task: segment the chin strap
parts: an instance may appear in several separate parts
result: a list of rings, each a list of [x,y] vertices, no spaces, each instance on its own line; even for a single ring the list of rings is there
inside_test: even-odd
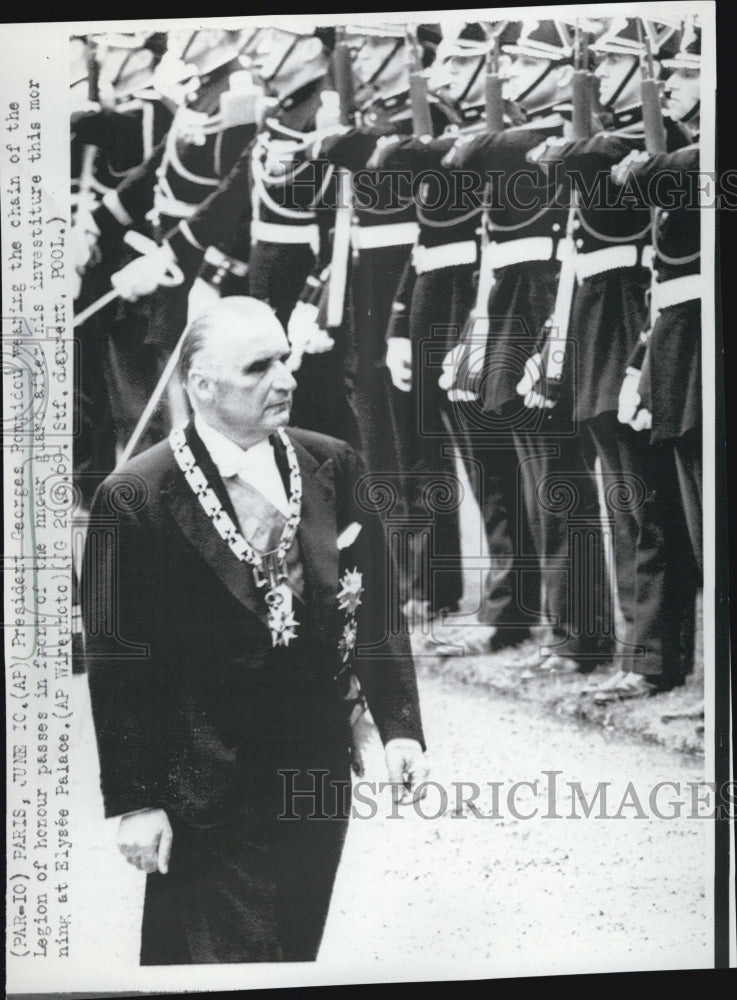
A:
[[[639,68],[639,62],[636,58],[631,67],[611,97],[607,104],[606,109],[616,114],[616,103],[621,94]]]
[[[378,89],[376,82],[399,50],[405,43],[403,38],[397,38],[396,42],[389,53],[364,85],[368,87],[374,86]]]
[[[476,67],[471,75],[463,92],[457,99],[457,104],[460,106],[464,104],[471,89],[478,78],[484,65],[485,65],[486,57],[482,55],[479,59]]]
[[[700,112],[700,107],[701,103],[698,99],[691,110],[684,116],[679,120],[683,123],[688,123],[692,121]]]
[[[294,51],[297,45],[303,36],[297,35],[287,48],[275,68],[269,76],[262,78],[264,84],[268,84],[272,82],[284,66],[287,60]]]
[[[543,72],[528,86],[526,90],[515,98],[515,103],[522,103],[542,82],[560,63],[558,62],[550,62]]]

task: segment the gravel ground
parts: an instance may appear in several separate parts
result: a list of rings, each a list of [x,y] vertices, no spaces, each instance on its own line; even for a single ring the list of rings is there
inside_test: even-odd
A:
[[[688,817],[668,820],[654,818],[648,805],[648,791],[657,781],[699,781],[703,768],[696,758],[641,744],[570,719],[557,719],[538,707],[421,671],[420,688],[433,780],[424,803],[393,817],[388,793],[361,792],[374,805],[376,816],[365,820],[372,806],[357,801],[318,963],[306,971],[308,982],[361,982],[452,978],[465,979],[620,970],[707,968],[711,964],[707,848],[712,826]],[[102,821],[85,679],[77,676],[77,828],[77,876],[85,878],[85,905],[75,908],[77,955],[88,955],[95,989],[140,986],[136,971],[144,876],[125,864],[115,846],[116,821]],[[572,797],[566,782],[580,782],[589,800],[597,781],[611,781],[606,815],[617,813],[630,780],[649,818],[634,819],[635,808],[622,807],[620,819],[591,818],[569,819]],[[385,781],[381,749],[376,736],[367,748],[365,781]],[[539,809],[536,819],[515,819],[507,797],[512,783],[539,780],[539,795],[521,788],[512,804],[520,814]],[[560,771],[555,809],[562,819],[549,818],[544,771]],[[476,783],[483,790],[473,804],[482,816],[456,801],[460,781]],[[171,988],[197,988],[190,973],[160,981]],[[497,809],[487,782],[501,782]],[[239,981],[242,986],[257,985],[250,972]]]

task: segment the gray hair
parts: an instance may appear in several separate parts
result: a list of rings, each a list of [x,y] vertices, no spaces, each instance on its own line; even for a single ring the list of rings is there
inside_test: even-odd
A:
[[[178,371],[182,384],[186,387],[188,379],[195,357],[206,347],[210,337],[225,325],[232,323],[247,326],[267,322],[278,323],[274,312],[266,302],[251,297],[241,296],[231,296],[220,300],[195,318],[186,331],[182,339],[178,363]]]

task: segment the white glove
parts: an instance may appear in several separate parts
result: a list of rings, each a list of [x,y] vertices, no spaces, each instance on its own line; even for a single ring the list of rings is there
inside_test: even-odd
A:
[[[292,371],[297,371],[301,365],[303,355],[325,353],[333,348],[335,342],[326,331],[321,329],[317,324],[318,306],[304,302],[297,302],[290,316],[288,323],[288,337],[292,350],[289,366]]]
[[[633,420],[629,421],[630,426],[636,431],[648,430],[652,428],[652,415],[650,411],[644,408],[639,408]]]
[[[412,387],[412,345],[410,339],[403,337],[392,337],[388,339],[387,347],[386,364],[389,370],[394,387],[403,392],[409,392]]]
[[[619,395],[618,404],[618,421],[625,424],[629,424],[634,418],[638,409],[641,399],[639,392],[640,372],[633,369],[628,369],[622,384]]]
[[[477,393],[468,389],[460,387],[459,382],[463,382],[470,376],[477,376],[481,374],[484,359],[483,352],[478,350],[469,352],[466,344],[460,342],[446,355],[442,366],[443,372],[439,379],[439,387],[446,391],[451,402],[472,401],[477,398]]]
[[[549,398],[540,391],[540,386],[542,374],[542,356],[539,352],[525,361],[525,371],[523,377],[516,387],[516,392],[524,397],[524,405],[530,409],[540,409],[551,408],[555,405],[555,401]]]
[[[120,297],[128,301],[135,301],[139,298],[150,294],[161,286],[172,286],[180,284],[184,278],[169,244],[165,243],[160,247],[134,260],[111,276],[111,283]]]
[[[618,185],[623,186],[626,182],[636,164],[646,162],[650,155],[645,150],[632,150],[629,154],[620,161],[612,166],[610,171],[613,182]]]
[[[534,387],[539,384],[541,377],[542,356],[539,352],[527,359],[523,377],[517,385],[516,390],[519,395],[526,396],[533,391]]]
[[[97,257],[97,249],[100,230],[90,212],[85,208],[80,208],[77,212],[71,235],[71,250],[74,269],[77,274],[81,276],[89,265],[90,261]]]
[[[189,324],[213,305],[220,299],[220,295],[214,286],[198,277],[193,284],[188,297],[188,303],[187,324]]]

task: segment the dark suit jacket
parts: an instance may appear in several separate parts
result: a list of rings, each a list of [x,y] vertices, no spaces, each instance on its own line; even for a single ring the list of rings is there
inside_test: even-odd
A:
[[[258,798],[260,781],[287,744],[307,748],[347,743],[346,711],[333,680],[342,662],[336,646],[346,620],[337,600],[341,573],[356,566],[363,574],[364,593],[359,613],[355,666],[383,740],[407,736],[423,742],[414,669],[406,630],[397,609],[382,525],[376,514],[362,509],[354,490],[362,472],[357,455],[344,443],[322,435],[290,429],[303,480],[302,518],[297,536],[305,575],[305,603],[295,602],[300,639],[286,648],[273,649],[262,594],[257,590],[250,566],[238,560],[218,534],[187,483],[166,440],[140,455],[102,484],[92,505],[82,584],[88,673],[107,817],[149,807],[163,807],[175,818],[196,826],[213,826]],[[196,459],[226,510],[235,518],[226,489],[202,443],[191,425],[186,436]],[[354,520],[364,525],[355,543],[341,554],[336,537]],[[277,437],[276,456],[283,478],[287,478],[286,455]],[[390,619],[400,627],[396,634],[389,632]]]

